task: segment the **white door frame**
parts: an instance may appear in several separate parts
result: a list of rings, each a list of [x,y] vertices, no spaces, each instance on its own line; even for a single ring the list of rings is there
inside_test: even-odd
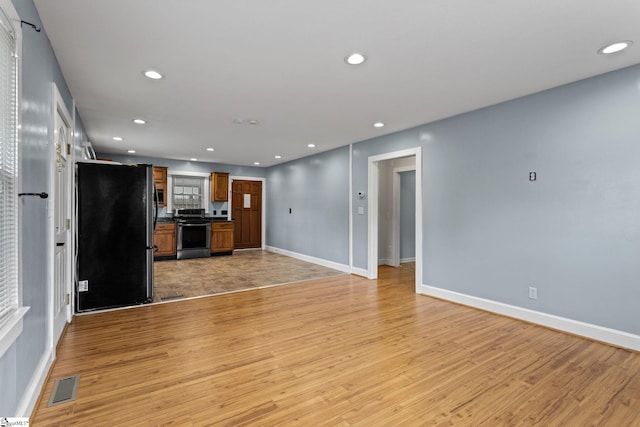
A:
[[[234,180],[261,181],[262,185],[262,197],[261,204],[262,202],[261,215],[261,249],[265,251],[266,245],[266,178],[262,177],[256,177],[242,176],[230,175],[228,185],[228,197],[227,216],[228,220],[232,220],[232,184]]]
[[[395,267],[400,267],[400,232],[401,228],[400,223],[400,204],[401,202],[400,198],[401,182],[400,172],[416,171],[416,166],[403,166],[399,167],[393,168],[392,189],[393,187],[392,196],[393,200],[392,215],[392,226],[391,249],[390,257],[391,265]]]
[[[379,167],[378,162],[393,159],[412,156],[416,157],[415,169],[416,173],[416,247],[415,251],[416,255],[416,265],[415,284],[416,294],[419,290],[422,282],[422,147],[416,147],[414,148],[372,156],[368,158],[368,246],[368,279],[377,279],[378,271],[378,219],[379,215],[378,210],[379,188]]]
[[[52,83],[52,112],[49,132],[50,138],[50,151],[49,180],[48,191],[51,196],[47,200],[47,213],[49,230],[48,247],[48,263],[49,278],[47,286],[48,306],[48,321],[49,325],[47,343],[55,359],[55,351],[59,337],[54,336],[55,316],[54,309],[55,303],[54,299],[55,273],[54,261],[55,253],[55,200],[57,196],[55,192],[56,158],[55,138],[56,136],[54,127],[55,115],[59,113],[70,127],[69,143],[73,144],[75,140],[75,125],[60,93],[55,83]],[[67,282],[65,292],[71,298],[72,293],[73,259],[72,244],[66,249]],[[73,196],[72,177],[67,175],[67,205],[68,213],[71,217],[70,205],[72,205]],[[67,174],[72,174],[74,170],[73,155],[74,150],[72,145],[71,153],[67,158]],[[71,304],[66,304],[66,323],[71,322]],[[72,229],[67,229],[67,242],[71,243],[73,239]]]

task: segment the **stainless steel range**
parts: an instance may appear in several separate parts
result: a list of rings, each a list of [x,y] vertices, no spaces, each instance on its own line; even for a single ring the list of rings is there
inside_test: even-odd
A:
[[[177,211],[177,247],[177,259],[198,258],[210,256],[211,222],[210,219],[205,218],[205,209],[182,209]]]

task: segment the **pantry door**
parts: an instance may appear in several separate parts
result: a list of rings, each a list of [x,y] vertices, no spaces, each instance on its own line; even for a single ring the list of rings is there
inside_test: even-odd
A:
[[[234,222],[234,248],[237,249],[262,248],[262,181],[237,180],[233,180],[232,185],[232,218]]]
[[[66,325],[71,319],[70,299],[72,283],[72,251],[69,247],[72,243],[71,234],[71,203],[72,193],[70,189],[71,175],[71,163],[72,121],[57,88],[54,83],[53,88],[53,107],[54,111],[53,124],[53,148],[54,152],[51,160],[54,173],[54,186],[51,197],[53,202],[54,211],[53,220],[54,224],[53,271],[50,299],[50,312],[52,317],[51,346],[55,347]]]

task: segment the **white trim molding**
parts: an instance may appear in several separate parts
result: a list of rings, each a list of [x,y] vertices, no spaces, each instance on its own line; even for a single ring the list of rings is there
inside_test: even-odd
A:
[[[348,265],[322,259],[278,248],[270,246],[266,246],[266,250],[271,252],[280,254],[304,261],[330,268],[346,273],[351,273],[350,268]]]
[[[615,346],[633,350],[640,351],[640,336],[625,332],[579,321],[554,315],[477,297],[427,285],[422,285],[419,293],[456,303],[532,323],[609,344]]]
[[[0,358],[14,343],[23,330],[23,318],[30,307],[21,306],[14,313],[9,316],[0,328]]]
[[[354,267],[352,267],[351,270],[351,274],[352,274],[364,277],[364,278],[368,278],[368,270],[360,268]]]
[[[422,219],[422,147],[412,148],[368,157],[368,238],[367,249],[368,253],[367,258],[367,278],[372,279],[377,279],[378,267],[378,224],[379,176],[379,167],[378,163],[381,161],[413,156],[415,156],[416,184],[416,200],[415,231],[416,235],[415,244],[415,256],[416,260],[415,273],[415,290],[418,294],[422,280],[423,269],[422,262],[422,243],[423,239],[422,232],[423,228]]]
[[[43,387],[54,359],[54,354],[53,349],[50,348],[43,354],[19,403],[16,412],[16,417],[23,417],[27,418],[31,416]]]

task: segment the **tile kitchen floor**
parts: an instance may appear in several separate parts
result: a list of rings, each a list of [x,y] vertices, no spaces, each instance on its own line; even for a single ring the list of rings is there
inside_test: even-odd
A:
[[[154,302],[159,302],[249,289],[260,287],[335,276],[346,273],[271,252],[259,250],[237,251],[231,256],[221,256],[194,259],[159,261],[154,262]]]

